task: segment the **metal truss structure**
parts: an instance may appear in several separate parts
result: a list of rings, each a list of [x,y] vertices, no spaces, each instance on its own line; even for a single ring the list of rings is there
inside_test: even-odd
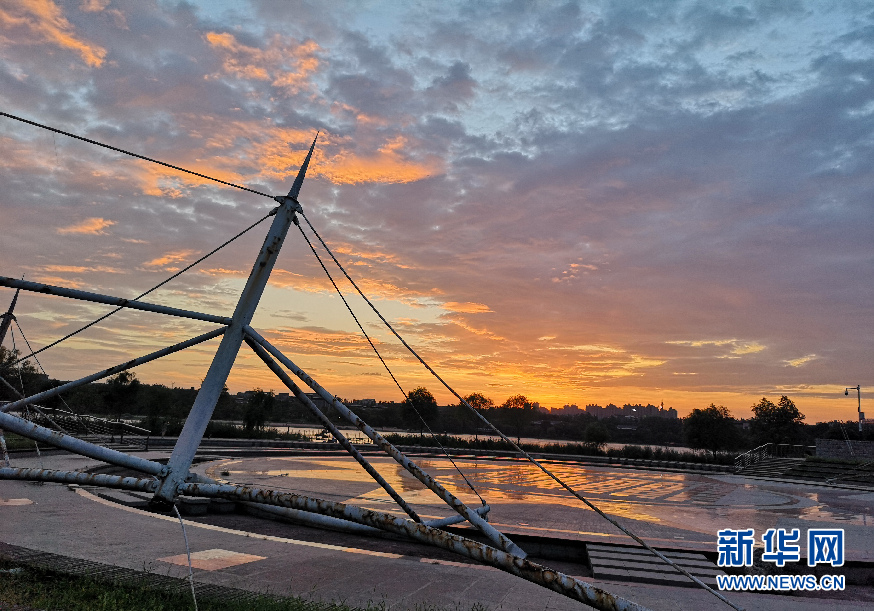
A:
[[[273,197],[279,205],[272,211],[273,221],[231,317],[197,312],[0,276],[0,286],[218,324],[212,331],[68,383],[0,406],[0,429],[74,453],[141,473],[138,477],[26,468],[0,467],[0,479],[83,484],[151,493],[154,506],[168,508],[182,496],[215,498],[257,503],[274,512],[288,512],[313,524],[333,527],[342,526],[357,532],[386,532],[448,550],[490,565],[601,610],[636,611],[644,607],[579,580],[526,559],[526,553],[487,521],[488,505],[473,510],[441,485],[257,332],[250,324],[291,224],[298,224],[297,213],[303,213],[298,197],[315,145],[315,139],[287,196]],[[407,514],[407,518],[297,494],[218,482],[192,472],[191,466],[236,357],[244,342],[261,360]],[[21,417],[29,407],[71,389],[101,379],[220,336],[221,341],[166,465],[88,441],[46,421]],[[315,392],[348,421],[449,506],[458,515],[441,520],[423,521],[401,495],[391,486],[295,382],[290,373]],[[439,527],[463,521],[470,522],[488,541],[487,545],[443,530]]]

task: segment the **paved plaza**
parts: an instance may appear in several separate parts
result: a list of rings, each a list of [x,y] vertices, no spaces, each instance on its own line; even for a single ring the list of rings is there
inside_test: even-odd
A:
[[[441,551],[406,543],[324,531],[234,514],[209,520],[189,518],[186,523],[196,581],[353,604],[384,603],[390,609],[411,609],[421,602],[461,610],[478,603],[490,609],[584,609],[582,605],[490,567],[475,565]],[[551,462],[556,473],[608,513],[653,545],[662,549],[713,552],[716,548],[716,531],[725,528],[777,528],[844,527],[847,561],[873,561],[872,492],[783,482],[753,480],[732,475],[665,473]],[[0,542],[172,576],[186,577],[188,569],[180,527],[175,517],[150,513],[125,500],[126,493],[47,484],[1,481],[0,490]],[[492,509],[489,521],[510,535],[555,538],[598,544],[628,545],[632,541],[528,464],[513,460],[478,460],[463,458],[456,461]],[[350,458],[333,456],[295,456],[262,458],[222,458],[199,464],[197,470],[217,479],[300,493],[384,511],[396,511],[385,493]],[[729,609],[710,594],[701,590],[583,577],[601,587],[654,609]],[[801,597],[743,593],[728,593],[730,599],[748,609],[854,609],[872,608],[874,596],[858,589],[855,593]],[[389,459],[372,458],[379,471],[425,517],[444,517],[449,512],[430,492]],[[480,502],[447,459],[421,458],[416,461],[462,499],[475,506]],[[96,461],[60,454],[16,460],[14,465],[77,470],[97,466]],[[556,562],[555,568],[573,573],[573,564]]]

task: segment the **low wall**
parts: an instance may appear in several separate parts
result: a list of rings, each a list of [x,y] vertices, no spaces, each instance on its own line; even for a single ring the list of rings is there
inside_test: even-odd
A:
[[[874,442],[870,441],[864,441],[850,440],[853,452],[851,452],[847,441],[834,439],[816,439],[816,456],[828,458],[842,458],[846,459],[855,458],[874,459]]]

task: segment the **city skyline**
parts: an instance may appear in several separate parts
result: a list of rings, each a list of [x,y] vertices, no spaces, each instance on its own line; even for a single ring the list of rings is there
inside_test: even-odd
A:
[[[874,121],[874,14],[857,4],[742,2],[726,6],[700,2],[503,3],[329,3],[68,1],[36,0],[0,5],[0,110],[271,194],[287,192],[314,134],[321,133],[300,199],[307,216],[377,307],[461,395],[481,392],[497,401],[520,393],[546,406],[662,402],[684,415],[715,402],[743,419],[760,398],[791,397],[810,422],[855,419],[856,403],[846,387],[873,388],[874,259],[871,150]],[[0,275],[133,298],[267,214],[271,201],[0,117]],[[253,325],[335,395],[402,399],[298,233],[290,233]],[[52,378],[73,379],[202,333],[209,325],[125,311],[39,356]],[[265,223],[148,298],[149,302],[230,315],[266,230]],[[101,306],[22,292],[15,314],[36,349],[108,311]],[[345,282],[337,281],[405,390],[426,386],[443,405],[455,401],[391,336]],[[145,382],[198,386],[217,344],[213,341],[133,371]],[[232,393],[257,387],[285,390],[244,346],[228,383]],[[0,288],[0,310],[6,310],[14,291]]]

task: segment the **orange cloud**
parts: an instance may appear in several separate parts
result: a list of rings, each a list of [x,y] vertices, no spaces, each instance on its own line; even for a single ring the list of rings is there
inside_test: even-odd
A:
[[[84,12],[98,12],[102,11],[110,4],[111,0],[83,0],[79,7],[80,10]]]
[[[468,302],[460,303],[462,302],[447,302],[441,305],[442,307],[447,310],[458,313],[488,313],[493,311],[486,305],[478,303]]]
[[[74,281],[69,279],[56,276],[45,276],[40,274],[35,277],[40,282],[47,284],[54,285],[63,286],[67,288],[79,289],[84,288],[84,284],[80,282]]]
[[[186,250],[174,251],[165,254],[157,258],[145,263],[145,265],[151,267],[164,266],[184,261],[188,259],[193,255],[195,251],[187,249]]]
[[[353,257],[361,259],[370,260],[382,263],[388,263],[396,267],[403,269],[411,269],[411,267],[400,263],[400,257],[392,253],[377,251],[365,251],[358,247],[352,247],[348,245],[339,245],[332,248],[335,252],[349,257]],[[359,261],[352,264],[359,265],[366,263]]]
[[[16,44],[35,44],[48,43],[79,53],[87,65],[100,68],[106,55],[106,50],[99,46],[77,38],[72,25],[64,16],[60,8],[49,0],[19,0],[18,2],[6,3],[0,10],[0,29],[8,31],[23,30],[27,35],[16,37]],[[0,43],[11,42],[7,37],[0,37]]]
[[[47,265],[40,271],[58,273],[84,273],[88,272],[109,273],[121,273],[119,269],[105,266],[98,266],[94,267],[86,266],[58,265]]]
[[[78,234],[105,235],[104,229],[117,223],[113,221],[100,218],[90,218],[67,227],[57,229],[57,233],[62,234]]]
[[[242,184],[254,179],[269,179],[290,182],[297,173],[315,134],[314,130],[289,128],[275,125],[268,121],[228,121],[206,116],[180,116],[180,126],[199,143],[187,151],[181,151],[169,162],[227,182]],[[412,158],[416,144],[400,136],[389,137],[379,134],[359,134],[355,150],[367,150],[369,141],[372,152],[352,153],[352,139],[322,132],[308,171],[310,177],[320,176],[338,184],[379,183],[404,183],[418,180],[443,171],[442,161],[433,156],[422,161]],[[136,169],[144,194],[177,198],[185,195],[185,187],[193,185],[216,184],[212,181],[141,161],[136,161]],[[392,255],[374,254],[378,259]]]
[[[142,183],[143,194],[155,196],[177,198],[185,196],[183,187],[193,185],[215,185],[214,181],[161,166],[145,161],[139,160],[134,162],[138,167],[139,177]],[[241,182],[240,174],[213,166],[191,163],[179,162],[180,167],[187,165],[195,167],[198,172],[226,182],[235,183]]]
[[[273,86],[283,89],[290,94],[295,94],[306,88],[309,77],[319,66],[319,59],[315,56],[320,47],[312,40],[298,44],[291,39],[277,35],[272,38],[265,49],[247,46],[237,41],[233,34],[210,32],[205,35],[207,42],[223,56],[223,73],[243,79],[270,81]],[[217,74],[206,78],[217,78]]]
[[[442,172],[442,166],[435,157],[421,163],[405,158],[398,146],[382,147],[376,154],[360,156],[343,150],[329,160],[328,165],[320,170],[321,174],[333,182],[341,184],[358,184],[368,182],[391,183],[405,183],[417,181]]]
[[[412,145],[407,139],[399,136],[387,140],[373,153],[357,154],[350,151],[351,139],[338,137],[328,133],[322,133],[309,170],[309,175],[321,176],[337,184],[357,184],[369,182],[390,183],[404,183],[416,181],[442,172],[442,163],[432,156],[424,161],[415,161],[404,150]],[[296,130],[278,127],[263,131],[265,135],[246,156],[254,160],[254,165],[259,168],[262,175],[282,179],[294,176],[310,145],[314,135],[312,131]],[[250,124],[244,127],[248,136],[257,131]],[[262,125],[257,130],[264,130]]]

